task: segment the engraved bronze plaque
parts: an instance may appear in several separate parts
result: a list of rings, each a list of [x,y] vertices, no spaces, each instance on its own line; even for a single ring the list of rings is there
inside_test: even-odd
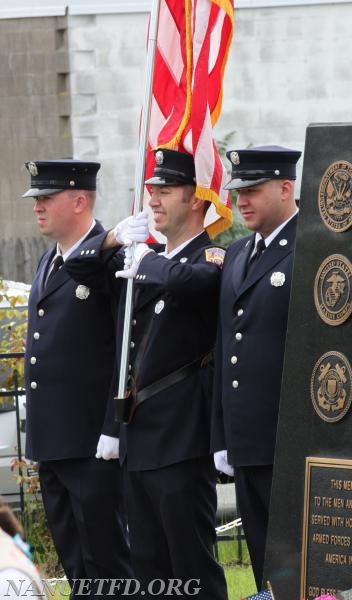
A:
[[[319,315],[322,320],[330,325],[335,326],[340,325],[346,321],[350,316],[352,312],[351,290],[352,264],[347,258],[339,254],[334,254],[327,257],[320,266],[317,272],[314,283],[314,299],[316,308]]]
[[[345,590],[351,587],[352,554],[352,460],[341,459],[306,457],[302,547],[301,590],[300,597],[309,600],[325,594],[335,595],[338,591]]]
[[[347,230],[351,227],[352,221],[352,210],[351,206],[352,186],[352,164],[343,160],[332,163],[326,170],[323,176],[319,187],[318,198],[319,209],[321,217],[325,225],[331,230],[335,232],[342,232]]]
[[[339,421],[346,415],[351,405],[352,397],[351,388],[352,372],[350,364],[345,355],[339,352],[334,351],[330,351],[321,356],[315,365],[312,373],[310,389],[312,402],[314,409],[322,420],[332,423]]]

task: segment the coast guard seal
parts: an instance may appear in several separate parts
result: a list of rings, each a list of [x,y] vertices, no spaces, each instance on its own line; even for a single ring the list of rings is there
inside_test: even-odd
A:
[[[351,377],[352,373],[350,363],[345,355],[336,351],[330,351],[321,356],[316,363],[312,372],[310,389],[311,395],[311,399],[314,409],[320,418],[325,421],[331,423],[339,421],[346,415],[351,405],[352,398],[351,387]]]

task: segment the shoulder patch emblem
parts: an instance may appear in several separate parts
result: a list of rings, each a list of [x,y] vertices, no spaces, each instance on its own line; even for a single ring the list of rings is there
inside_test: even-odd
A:
[[[223,265],[225,254],[226,253],[225,249],[224,249],[220,247],[210,247],[212,248],[207,248],[205,251],[205,258],[207,262],[211,262],[216,264],[220,267],[224,266]]]

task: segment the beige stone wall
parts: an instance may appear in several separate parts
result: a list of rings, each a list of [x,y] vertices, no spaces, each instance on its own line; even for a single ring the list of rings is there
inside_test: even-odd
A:
[[[130,214],[133,198],[134,178],[138,144],[138,129],[144,90],[144,84],[148,14],[107,14],[69,16],[69,42],[71,65],[72,138],[75,157],[83,159],[99,159],[102,165],[98,178],[98,188],[96,214],[106,228],[111,227],[118,220]]]
[[[0,19],[0,177],[0,275],[4,273],[4,239],[8,257],[15,251],[15,261],[21,265],[38,252],[39,238],[33,217],[31,200],[21,201],[20,196],[30,179],[22,168],[24,160],[68,156],[73,152],[75,158],[101,160],[102,166],[99,175],[96,215],[107,228],[130,212],[134,185],[134,167],[137,154],[139,116],[143,97],[146,56],[145,49],[148,20],[148,12],[139,12],[127,11],[105,14],[103,8],[97,13],[77,14],[77,0],[67,1],[71,11],[68,17],[38,17],[19,19]],[[241,1],[236,9],[234,38],[225,74],[223,110],[215,130],[215,138],[222,141],[232,133],[226,148],[246,147],[251,144],[280,144],[304,150],[306,126],[312,122],[348,122],[352,121],[349,62],[352,51],[351,21],[352,17],[352,2],[280,5],[273,0],[274,6],[261,6],[260,0]],[[299,191],[302,160],[298,164],[297,195]],[[17,268],[8,276],[23,279]],[[96,11],[102,5],[95,3]]]
[[[21,195],[29,185],[29,176],[23,165],[26,160],[41,160],[72,155],[70,113],[69,62],[67,42],[67,17],[48,17],[43,18],[9,19],[0,21],[0,148],[0,221],[1,225],[0,240],[0,276],[11,279],[18,279],[29,282],[33,276],[38,259],[46,243],[40,239],[32,209],[34,201],[21,199]]]
[[[306,127],[312,122],[350,122],[352,118],[351,103],[352,81],[349,75],[348,63],[352,52],[352,2],[304,5],[294,4],[285,6],[273,1],[276,6],[244,8],[244,0],[236,4],[234,37],[224,77],[224,92],[222,113],[214,132],[216,140],[225,140],[233,132],[226,145],[228,149],[246,147],[250,145],[278,144],[304,151]],[[145,48],[148,22],[148,13],[69,15],[71,70],[72,124],[73,146],[77,157],[98,156],[102,163],[96,213],[107,228],[130,212],[134,182],[134,167],[137,154],[139,117],[143,95],[146,58]],[[298,164],[297,196],[299,192],[303,159]],[[260,0],[250,0],[247,5],[260,4]],[[230,163],[226,160],[226,166],[230,171]]]

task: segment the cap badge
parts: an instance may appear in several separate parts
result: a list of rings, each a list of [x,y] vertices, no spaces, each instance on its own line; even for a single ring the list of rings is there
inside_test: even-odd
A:
[[[27,166],[29,173],[33,176],[37,176],[38,174],[38,170],[36,165],[35,162],[29,162]]]
[[[156,303],[155,308],[155,313],[159,315],[164,308],[165,304],[164,300],[160,300]]]
[[[159,150],[155,153],[156,164],[157,163],[158,165],[162,165],[164,160],[164,156],[163,151]]]
[[[75,291],[75,294],[78,299],[82,300],[86,300],[90,294],[90,289],[84,285],[78,285]]]
[[[285,281],[285,274],[281,272],[273,272],[271,276],[270,281],[271,285],[275,287],[280,287],[284,285]]]
[[[232,151],[230,155],[231,162],[235,165],[239,165],[240,164],[240,160],[239,155],[236,151]]]

